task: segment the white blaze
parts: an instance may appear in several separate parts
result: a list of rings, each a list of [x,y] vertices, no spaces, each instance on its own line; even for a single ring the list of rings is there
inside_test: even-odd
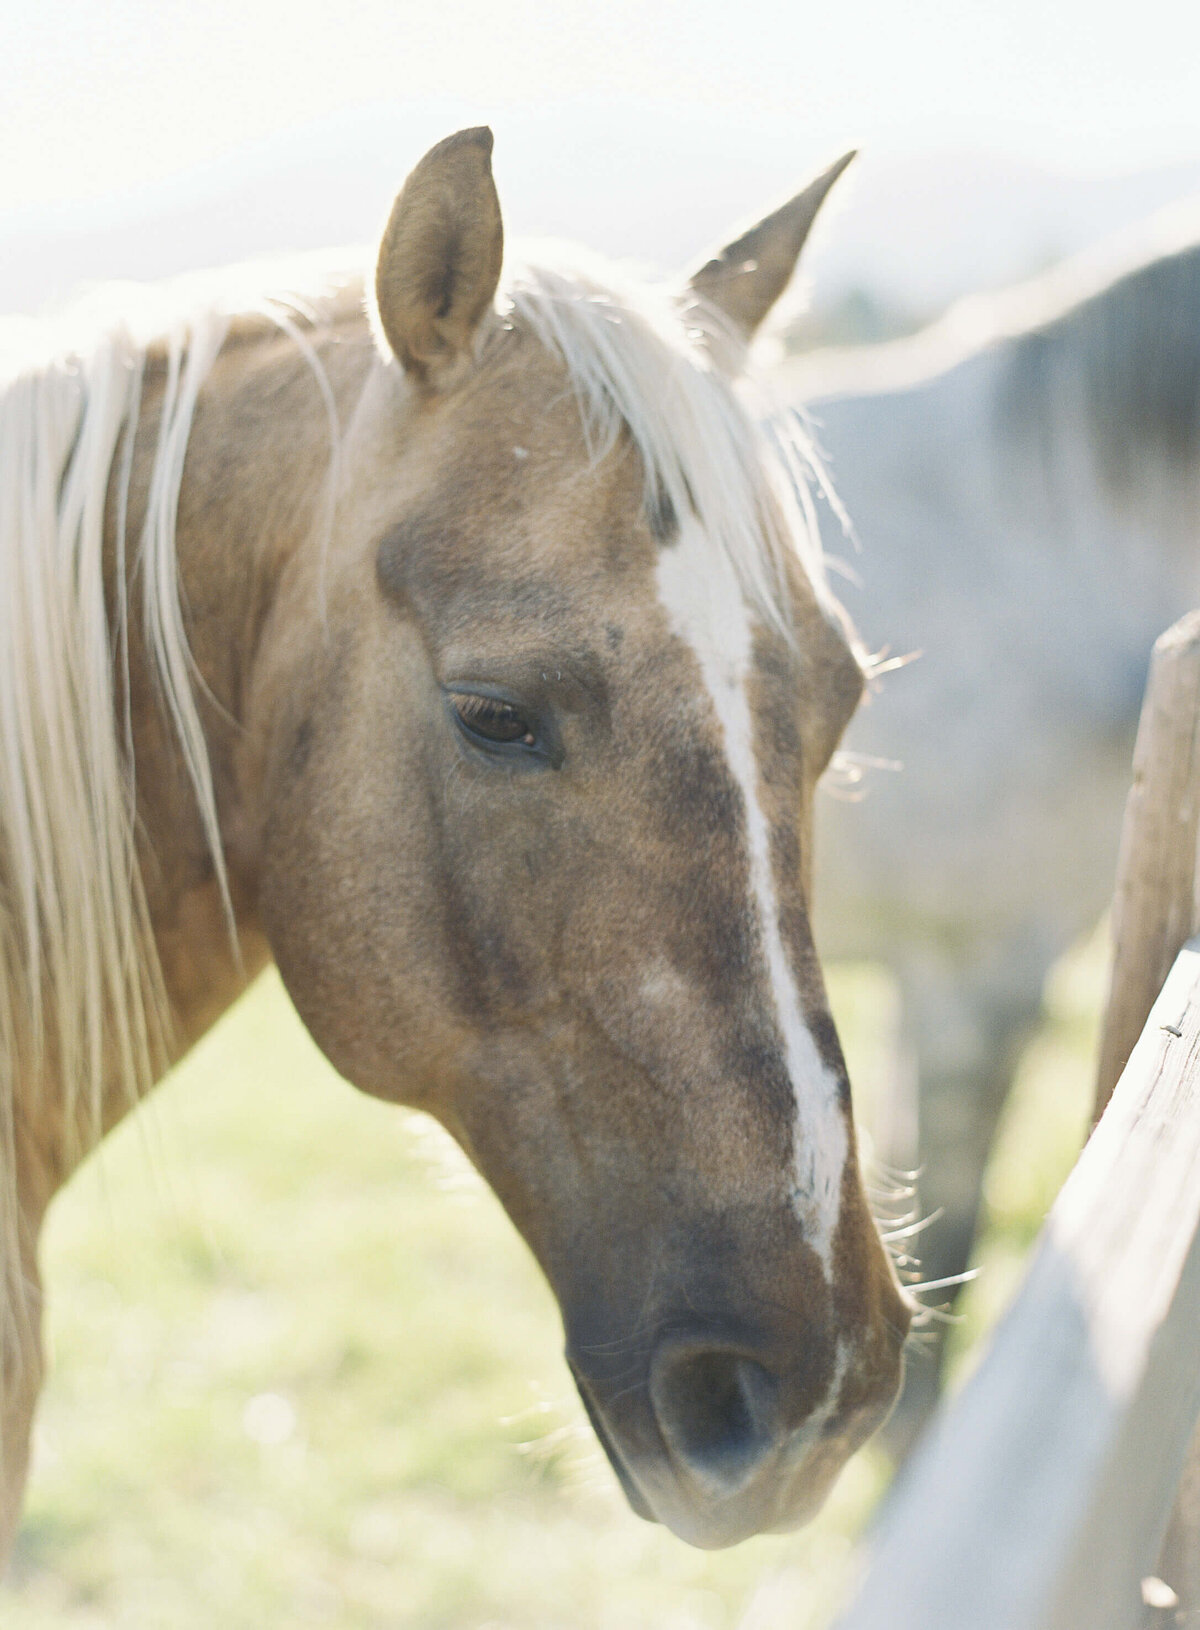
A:
[[[677,541],[660,549],[657,571],[658,589],[673,630],[696,654],[722,730],[728,766],[744,797],[752,904],[759,923],[777,1021],[795,1100],[793,1205],[829,1273],[848,1143],[837,1078],[822,1061],[804,1017],[796,982],[782,939],[770,856],[769,827],[760,803],[748,685],[752,658],[752,622],[733,568],[723,551],[712,547],[694,516],[682,525]]]

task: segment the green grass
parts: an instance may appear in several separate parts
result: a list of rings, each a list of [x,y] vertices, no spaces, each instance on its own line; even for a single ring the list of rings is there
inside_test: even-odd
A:
[[[497,1204],[431,1123],[361,1097],[338,1080],[310,1046],[273,975],[263,980],[75,1179],[53,1209],[44,1250],[53,1372],[44,1397],[26,1515],[0,1613],[5,1630],[300,1630],[558,1630],[820,1629],[845,1586],[852,1544],[884,1483],[884,1460],[870,1449],[849,1466],[817,1524],[795,1536],[756,1540],[727,1553],[700,1554],[630,1514],[585,1423],[560,1353],[561,1334],[553,1299]],[[960,1345],[990,1316],[1076,1149],[1088,1067],[1086,1013],[1099,977],[1085,968],[1063,977],[1051,1026],[1032,1055],[988,1190],[996,1223],[986,1249],[992,1263]],[[836,970],[832,988],[856,1076],[868,1101],[887,1074],[891,992],[872,970]]]

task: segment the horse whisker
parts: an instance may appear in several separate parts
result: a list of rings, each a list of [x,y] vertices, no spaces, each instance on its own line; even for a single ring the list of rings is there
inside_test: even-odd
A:
[[[915,1284],[907,1288],[910,1294],[946,1288],[970,1282],[978,1278],[982,1270],[977,1267],[972,1269],[965,1270],[960,1273],[933,1280]]]
[[[893,1227],[881,1233],[886,1244],[902,1239],[912,1237],[924,1231],[944,1215],[944,1207],[940,1207],[923,1218],[900,1227]]]

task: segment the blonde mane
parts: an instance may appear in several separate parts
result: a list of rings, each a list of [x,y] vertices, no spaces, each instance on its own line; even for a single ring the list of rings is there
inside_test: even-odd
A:
[[[135,617],[192,786],[221,889],[228,898],[213,788],[177,581],[175,519],[188,442],[200,392],[232,326],[256,314],[307,347],[297,301],[246,297],[256,280],[242,271],[162,285],[99,291],[62,319],[9,319],[0,325],[0,537],[5,584],[0,603],[0,1254],[0,1374],[12,1374],[30,1341],[22,1273],[23,1229],[17,1182],[18,1086],[30,1102],[51,1089],[66,1170],[93,1146],[102,1132],[105,1095],[116,1089],[134,1103],[162,1073],[170,1053],[170,1018],[135,847],[136,789],[128,703],[129,634]],[[165,374],[143,524],[136,540],[128,536],[129,491],[145,373],[151,351]],[[105,530],[111,519],[114,555],[105,561]],[[137,585],[138,608],[129,605],[128,585]]]
[[[309,258],[270,275],[288,294],[263,296],[263,267],[144,289],[109,290],[63,322],[18,320],[0,326],[0,535],[5,587],[0,603],[0,1377],[13,1374],[29,1343],[17,1179],[18,1083],[30,1101],[53,1090],[67,1166],[85,1154],[102,1133],[105,1096],[118,1089],[133,1103],[153,1085],[169,1058],[171,1021],[137,857],[136,793],[127,682],[131,630],[135,617],[187,770],[221,887],[225,878],[215,799],[177,579],[175,522],[188,442],[200,392],[227,338],[267,329],[288,334],[312,367],[330,416],[333,476],[337,466],[336,414],[310,335],[362,305],[362,291],[339,258]],[[814,465],[799,430],[768,431],[710,361],[715,315],[625,279],[613,267],[578,258],[572,268],[521,267],[505,279],[508,322],[528,329],[565,364],[596,459],[627,430],[644,466],[648,501],[659,511],[695,511],[714,547],[726,553],[750,602],[776,627],[786,628],[781,558],[794,545],[823,604],[830,604],[806,484]],[[166,373],[144,520],[138,537],[128,537],[129,493],[145,371],[151,353]],[[115,556],[105,564],[105,530],[111,521]]]
[[[166,1059],[166,1003],[135,854],[133,765],[113,671],[127,672],[130,614],[125,594],[127,489],[147,350],[129,326],[115,323],[89,348],[70,344],[46,363],[27,360],[37,325],[24,324],[9,340],[0,395],[0,531],[4,552],[5,593],[0,602],[0,1239],[3,1247],[4,1352],[11,1362],[30,1337],[23,1325],[15,1115],[18,1083],[57,1085],[65,1160],[76,1158],[100,1136],[104,1096],[114,1074],[132,1097],[151,1085]],[[212,309],[165,337],[168,376],[145,526],[136,550],[147,642],[191,772],[210,843],[217,833],[212,787],[191,684],[175,574],[174,515],[197,391],[224,338],[228,320]],[[115,465],[117,604],[106,606],[104,571],[105,508]]]

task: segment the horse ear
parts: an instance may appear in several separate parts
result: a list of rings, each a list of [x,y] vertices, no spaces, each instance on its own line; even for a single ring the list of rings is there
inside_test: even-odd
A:
[[[748,342],[789,282],[799,256],[820,207],[833,185],[857,154],[853,150],[840,158],[792,199],[719,252],[688,279],[689,289],[725,317],[733,328],[735,341]]]
[[[395,201],[381,244],[376,268],[375,293],[380,327],[392,351],[410,374],[429,387],[445,386],[473,356],[475,336],[496,292],[503,254],[503,231],[499,203],[491,171],[492,133],[486,126],[458,132],[435,145],[415,167]]]

